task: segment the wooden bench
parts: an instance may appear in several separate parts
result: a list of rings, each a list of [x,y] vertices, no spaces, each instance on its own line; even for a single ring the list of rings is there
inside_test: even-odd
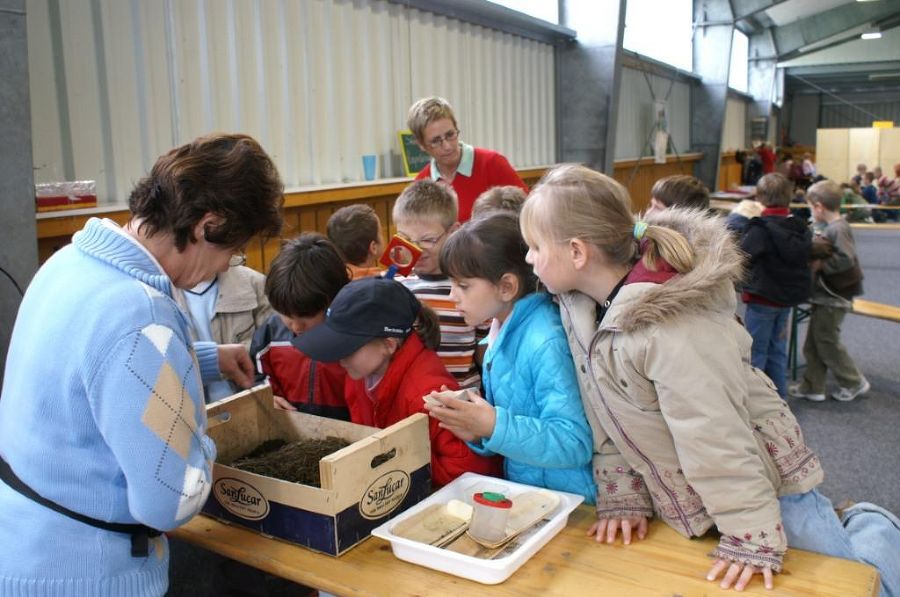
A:
[[[724,595],[849,597],[877,595],[879,590],[878,572],[868,565],[798,550],[789,550],[784,563],[785,572],[775,577],[774,591],[766,591],[760,577],[754,578],[743,593],[720,590],[717,583],[704,580],[712,561],[707,556],[718,541],[712,537],[688,540],[659,520],[651,521],[647,538],[627,546],[598,544],[585,535],[596,516],[592,507],[582,505],[573,512],[565,528],[506,581],[497,585],[484,585],[408,563],[395,558],[387,541],[371,537],[340,557],[327,556],[199,515],[169,535],[275,575],[338,595],[374,596],[387,595],[451,595],[458,597],[545,595]]]
[[[896,322],[900,322],[900,307],[876,302],[858,298],[854,298],[851,313]]]

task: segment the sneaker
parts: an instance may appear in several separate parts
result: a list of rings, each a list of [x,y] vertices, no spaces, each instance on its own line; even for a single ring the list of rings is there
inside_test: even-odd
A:
[[[856,388],[840,388],[838,392],[832,395],[835,400],[847,402],[853,400],[858,396],[867,393],[871,387],[869,382],[864,378],[863,378],[860,385]]]
[[[802,398],[814,402],[823,402],[826,398],[823,393],[816,394],[814,393],[809,393],[801,391],[801,387],[800,383],[789,387],[789,396],[796,398]]]

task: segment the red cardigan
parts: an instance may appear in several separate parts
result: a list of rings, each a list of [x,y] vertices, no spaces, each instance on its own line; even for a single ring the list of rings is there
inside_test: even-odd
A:
[[[509,185],[518,186],[528,193],[530,189],[521,179],[505,157],[501,154],[492,150],[476,147],[472,172],[470,177],[457,173],[451,184],[457,195],[459,209],[458,218],[459,222],[466,222],[470,217],[473,204],[480,194],[492,187]],[[429,162],[418,174],[416,179],[431,178],[431,163]]]
[[[350,410],[351,421],[354,423],[384,428],[418,412],[425,413],[423,396],[445,385],[454,390],[459,387],[453,376],[448,373],[436,353],[423,345],[417,334],[413,332],[403,343],[394,356],[384,376],[370,396],[365,389],[365,380],[353,380],[348,377],[345,386],[345,398]],[[502,461],[498,458],[486,458],[474,454],[465,443],[447,430],[439,428],[437,419],[429,418],[429,428],[432,456],[432,482],[435,487],[443,486],[465,472],[471,472],[499,476],[502,471]]]

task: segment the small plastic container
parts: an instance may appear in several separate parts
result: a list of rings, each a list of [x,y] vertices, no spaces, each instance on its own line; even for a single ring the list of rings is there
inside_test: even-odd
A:
[[[493,543],[498,542],[506,538],[507,532],[507,522],[512,505],[512,501],[503,494],[494,492],[482,492],[473,494],[473,514],[469,529],[470,535],[474,538]]]

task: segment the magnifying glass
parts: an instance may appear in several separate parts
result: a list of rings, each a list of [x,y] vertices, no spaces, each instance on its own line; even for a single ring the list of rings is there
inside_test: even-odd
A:
[[[388,271],[384,274],[384,278],[392,278],[397,274],[405,276],[410,274],[421,255],[422,251],[419,247],[410,241],[394,234],[391,239],[380,259],[380,263],[388,267]]]

